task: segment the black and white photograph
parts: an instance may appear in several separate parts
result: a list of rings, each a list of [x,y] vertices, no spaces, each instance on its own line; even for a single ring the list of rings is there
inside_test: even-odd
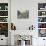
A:
[[[20,19],[28,19],[29,17],[29,10],[19,11],[18,9],[17,14],[17,18]]]

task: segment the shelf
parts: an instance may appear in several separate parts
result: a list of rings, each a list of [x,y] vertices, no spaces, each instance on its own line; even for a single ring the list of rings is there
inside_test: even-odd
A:
[[[9,11],[7,10],[0,10],[1,11]]]
[[[7,22],[0,22],[1,23],[9,23]]]
[[[46,28],[37,28],[40,29],[46,29]]]
[[[1,17],[9,17],[7,16],[0,16]]]
[[[46,17],[46,15],[42,16],[37,16],[40,17]]]
[[[46,22],[37,22],[40,23],[46,23]]]
[[[37,10],[40,11],[46,11],[46,10]]]

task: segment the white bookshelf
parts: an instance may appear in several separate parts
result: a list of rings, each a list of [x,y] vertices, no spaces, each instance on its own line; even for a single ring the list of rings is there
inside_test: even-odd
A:
[[[39,8],[38,8],[38,19],[40,18],[41,19],[42,18],[42,19],[45,18],[44,20],[41,21],[41,20],[37,22],[41,24],[43,23],[43,24],[46,23],[46,7],[45,6],[46,6],[46,5],[45,5],[46,3],[40,3]],[[42,4],[43,6],[41,6]],[[43,8],[44,6],[45,8]],[[43,4],[44,4],[44,5]],[[45,6],[44,5],[45,5]],[[42,9],[41,8],[42,8]],[[45,21],[44,21],[45,20]],[[44,29],[45,29],[45,28]]]
[[[46,37],[46,35],[41,33],[39,33],[45,31],[46,33],[46,3],[39,3],[38,6],[38,27],[39,37]],[[41,8],[42,8],[42,9],[41,10]]]
[[[8,21],[7,22],[0,21],[0,24],[8,24],[8,32],[6,32],[8,34],[8,37],[5,37],[5,38],[3,37],[3,39],[5,39],[5,41],[4,40],[0,40],[0,45],[3,45],[4,44],[4,45],[11,45],[9,42],[12,42],[10,41],[11,39],[9,40],[9,30],[11,25],[10,25],[11,23],[10,23],[10,15],[11,15],[11,3],[10,2],[11,2],[11,0],[0,0],[0,4],[2,4],[2,3],[5,4],[5,3],[8,4],[8,10],[5,9],[0,9],[0,12],[8,12],[8,15],[4,15],[4,16],[2,16],[0,15],[0,18],[7,18]],[[1,35],[0,39],[3,36]],[[7,44],[5,44],[6,42],[5,41],[7,41]],[[0,6],[2,6],[0,5]],[[2,30],[1,30],[2,31]],[[4,42],[4,43],[3,42]]]
[[[8,3],[0,3],[0,18],[2,18],[0,19],[0,23],[8,23],[8,21],[7,20],[8,20]],[[3,21],[6,20],[7,22]],[[1,19],[3,19],[1,20]],[[6,18],[7,18],[7,19]]]
[[[5,30],[5,33],[3,32],[7,38],[8,37],[8,23],[9,23],[8,20],[9,20],[9,17],[8,17],[8,3],[0,3],[0,27],[2,29],[1,31],[3,30],[4,31]],[[5,28],[4,30],[3,28]],[[2,27],[4,27],[2,28]],[[1,33],[1,32],[0,32]],[[7,35],[6,35],[7,34]]]

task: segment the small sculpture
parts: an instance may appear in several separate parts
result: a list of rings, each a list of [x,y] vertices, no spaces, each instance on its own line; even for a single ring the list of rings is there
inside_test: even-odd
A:
[[[11,23],[11,30],[16,30],[16,25],[15,27],[13,23]]]
[[[33,25],[29,27],[29,30],[34,30],[35,27]]]

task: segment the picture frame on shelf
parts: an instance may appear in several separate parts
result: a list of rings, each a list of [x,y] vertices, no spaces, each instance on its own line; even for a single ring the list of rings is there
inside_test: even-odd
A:
[[[46,11],[38,11],[38,16],[46,16]]]
[[[46,17],[38,17],[38,22],[46,22]]]
[[[0,17],[0,22],[8,22],[8,17]]]
[[[8,6],[5,6],[5,10],[8,10]]]
[[[38,10],[46,10],[46,3],[38,3]]]
[[[40,31],[38,33],[39,37],[46,37],[46,29],[41,29],[37,30]]]
[[[0,16],[8,16],[8,11],[0,11]]]
[[[8,3],[0,3],[0,10],[8,10]]]

